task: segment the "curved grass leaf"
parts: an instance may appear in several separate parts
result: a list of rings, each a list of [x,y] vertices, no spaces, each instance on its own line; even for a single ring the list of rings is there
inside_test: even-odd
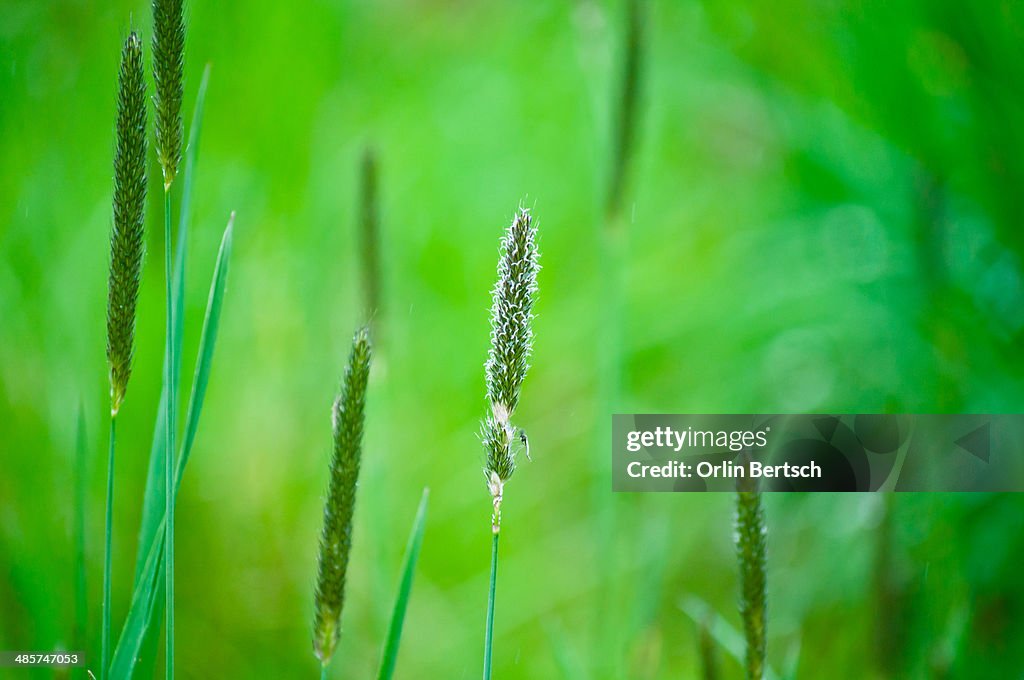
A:
[[[411,591],[415,569],[423,539],[429,496],[429,489],[425,488],[423,492],[407,545],[400,584],[394,605],[378,674],[378,680],[390,680],[394,670],[401,638],[404,619]]]
[[[159,568],[163,553],[163,522],[161,522],[142,571],[143,577],[134,589],[128,615],[113,655],[109,677],[113,680],[119,680],[131,678],[151,617],[154,602],[159,591],[158,578],[161,572]]]
[[[219,323],[228,272],[228,265],[232,247],[235,213],[232,212],[223,235],[214,271],[200,339],[199,352],[188,405],[184,435],[175,473],[175,495],[180,485],[182,474],[189,457],[198,427],[198,423],[205,397],[219,327]]]
[[[231,253],[234,217],[233,212],[223,235],[213,276],[201,337],[195,375],[189,400],[186,433],[178,459],[175,478],[175,492],[180,485],[185,463],[189,458],[205,395],[218,329],[228,271],[229,257]],[[147,558],[136,581],[131,606],[111,666],[111,678],[129,678],[149,626],[154,599],[161,572],[159,559],[153,559],[153,551],[162,547],[164,535],[164,518],[162,512],[150,538]],[[161,507],[163,499],[158,496],[152,499],[147,495],[145,502],[153,501]],[[162,461],[162,449],[155,448],[159,453]]]

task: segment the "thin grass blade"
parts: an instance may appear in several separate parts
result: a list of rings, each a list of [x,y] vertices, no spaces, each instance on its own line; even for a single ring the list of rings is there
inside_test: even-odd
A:
[[[143,571],[143,577],[134,589],[128,615],[123,628],[111,661],[109,677],[113,680],[119,680],[131,678],[150,621],[155,599],[160,591],[159,584],[161,571],[159,567],[163,554],[163,542],[164,526],[161,521],[156,535],[156,539],[149,549]]]
[[[234,212],[232,212],[223,234],[213,275],[200,340],[199,351],[187,412],[185,430],[175,476],[175,494],[180,484],[182,475],[193,445],[208,383],[216,341],[226,285],[233,239]]]
[[[186,435],[183,439],[175,477],[175,489],[179,487],[195,436],[207,386],[226,285],[232,243],[234,212],[224,232],[215,266],[199,349],[195,379],[189,401]],[[129,613],[114,658],[119,670],[131,670],[135,663],[152,618],[151,614],[161,573],[159,559],[153,560],[153,550],[159,551],[163,544],[164,530],[163,499],[156,495],[155,500],[160,513],[146,553],[147,557],[137,578]],[[157,477],[162,477],[159,460],[163,460],[163,446],[153,448],[158,451],[157,464],[151,457],[150,468],[155,470]],[[112,678],[120,677],[113,673],[114,667],[112,663]]]
[[[75,577],[75,626],[73,638],[75,649],[86,649],[88,645],[86,641],[88,614],[85,555],[85,499],[88,480],[87,461],[87,441],[84,408],[80,402],[78,412],[76,439],[75,480],[74,489]]]
[[[407,545],[400,584],[393,610],[378,675],[378,680],[390,680],[395,667],[401,638],[404,620],[424,532],[429,498],[429,489],[425,488],[423,492]]]

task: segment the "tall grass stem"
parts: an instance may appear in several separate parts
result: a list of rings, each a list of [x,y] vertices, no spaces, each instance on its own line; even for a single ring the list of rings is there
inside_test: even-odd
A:
[[[765,524],[760,492],[748,484],[742,484],[737,492],[735,537],[740,579],[740,609],[746,643],[746,676],[748,680],[761,680],[765,677],[766,653],[766,561],[767,545]]]
[[[381,312],[380,230],[378,199],[378,165],[375,152],[367,147],[362,158],[360,177],[360,262],[362,267],[363,311],[365,323],[370,324],[375,338],[375,344],[379,345],[380,337],[378,316]]]
[[[110,421],[108,464],[108,470],[106,492],[103,593],[101,645],[101,678],[107,678],[110,649],[111,606],[112,548],[112,511],[113,503],[116,415],[112,415]]]
[[[171,198],[169,184],[164,191],[165,284],[166,300],[166,346],[168,354],[166,363],[165,388],[166,392],[165,451],[165,514],[166,520],[165,557],[166,635],[166,679],[171,680],[174,676],[174,510],[175,500],[174,469],[175,449],[174,438],[176,427],[176,408],[177,390],[173,377],[177,359],[175,355],[173,305],[172,235],[171,230]]]
[[[87,441],[84,410],[80,402],[78,412],[76,442],[74,520],[75,546],[75,627],[72,643],[75,649],[85,649],[88,623],[88,601],[86,577],[85,535],[86,527],[85,513],[86,501],[86,491],[88,484]]]
[[[494,532],[492,539],[492,548],[487,609],[483,671],[483,680],[491,680],[494,616],[497,572],[498,564],[498,546],[500,533]]]

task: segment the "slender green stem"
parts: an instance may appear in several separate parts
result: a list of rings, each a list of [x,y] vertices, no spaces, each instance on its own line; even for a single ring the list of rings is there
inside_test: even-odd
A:
[[[174,437],[176,426],[175,414],[176,408],[176,387],[174,379],[176,362],[174,342],[172,341],[173,327],[172,259],[171,210],[170,188],[166,187],[164,193],[165,276],[166,286],[166,329],[168,341],[166,345],[168,353],[165,378],[166,410],[165,434],[166,438],[165,459],[166,534],[165,546],[166,640],[166,679],[171,680],[174,676],[174,504],[175,496],[174,473]]]
[[[115,431],[116,415],[111,415],[110,425],[107,486],[106,491],[105,536],[104,559],[103,601],[102,609],[101,680],[107,678],[110,648],[111,610],[112,518],[115,448]]]
[[[85,514],[87,478],[87,448],[83,406],[79,402],[79,408],[76,441],[76,456],[74,518],[75,546],[75,627],[73,638],[74,649],[86,649],[86,632],[88,628],[88,599],[86,583],[85,548],[86,537]]]
[[[321,680],[326,680],[327,678],[327,665],[322,663],[321,668],[321,675],[320,673]]]
[[[484,657],[483,680],[490,680],[491,676],[493,631],[495,598],[498,556],[498,549],[499,533],[495,532],[493,537],[489,587],[486,624]]]
[[[740,573],[740,611],[743,622],[746,642],[746,676],[748,680],[761,680],[765,677],[766,639],[766,559],[767,545],[764,515],[759,491],[750,489],[747,485],[737,493],[735,541]]]

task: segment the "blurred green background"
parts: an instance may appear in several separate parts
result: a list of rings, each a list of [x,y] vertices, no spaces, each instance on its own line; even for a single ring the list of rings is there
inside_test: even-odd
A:
[[[396,677],[479,677],[489,558],[489,510],[476,424],[485,411],[483,367],[498,239],[519,202],[534,209],[543,258],[534,360],[516,420],[530,432],[533,463],[524,463],[506,490],[495,643],[496,678],[698,678],[698,630],[679,602],[696,595],[738,628],[729,495],[612,496],[607,472],[609,412],[1014,412],[1024,397],[1021,189],[1024,184],[1024,4],[952,1],[721,3],[649,0],[642,50],[636,142],[624,195],[619,280],[600,253],[626,21],[623,2],[336,0],[203,2],[188,2],[187,112],[206,62],[212,65],[188,258],[184,376],[190,375],[217,244],[230,210],[238,210],[232,269],[209,393],[177,515],[177,666],[180,678],[315,678],[310,633],[317,543],[330,447],[330,406],[360,311],[357,235],[359,161],[368,145],[379,157],[383,292],[344,630],[330,677],[368,678],[377,664],[408,529],[423,486],[432,488],[430,515]],[[132,25],[152,40],[146,2],[2,0],[0,18],[0,649],[68,649],[77,645],[72,511],[76,413],[84,404],[88,437],[88,652],[98,656],[108,388],[104,344],[116,68],[121,41]],[[925,677],[1024,678],[1024,500],[1013,495],[769,496],[769,657],[774,668],[804,678]],[[152,190],[135,368],[119,424],[114,552],[114,625],[127,610],[142,492],[160,382],[164,315],[160,197]],[[617,338],[618,389],[605,369],[607,338]],[[740,677],[740,665],[719,649],[723,677]]]

